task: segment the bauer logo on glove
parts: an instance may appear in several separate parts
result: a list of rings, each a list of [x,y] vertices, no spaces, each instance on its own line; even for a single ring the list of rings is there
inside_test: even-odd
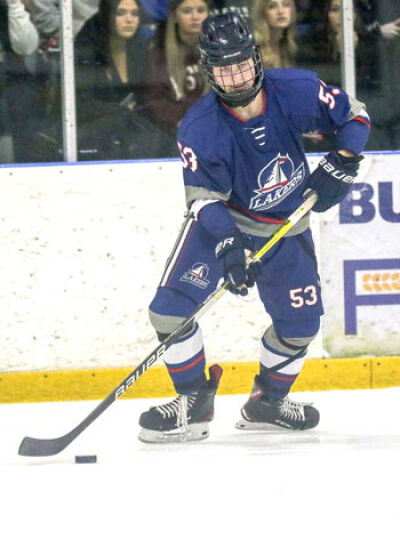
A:
[[[342,170],[336,168],[325,158],[324,158],[320,161],[319,166],[321,167],[333,177],[338,180],[342,181],[346,183],[352,183],[354,178],[353,175],[347,175],[345,174],[347,173]]]
[[[233,237],[228,237],[218,243],[215,250],[216,256],[218,259],[220,251],[227,248],[232,248],[235,238]]]
[[[335,151],[330,153],[322,159],[314,172],[308,177],[307,184],[307,188],[311,188],[317,192],[319,198],[313,209],[315,212],[322,212],[337,204],[343,200],[350,190],[353,182],[357,175],[359,164],[363,157],[356,155],[350,157],[346,157]]]

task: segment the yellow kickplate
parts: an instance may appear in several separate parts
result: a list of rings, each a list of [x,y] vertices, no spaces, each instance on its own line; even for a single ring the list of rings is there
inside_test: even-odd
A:
[[[371,359],[372,377],[372,387],[376,388],[395,387],[400,386],[400,356],[390,356]]]
[[[0,403],[84,400],[102,400],[117,387],[131,372],[133,368],[128,368],[52,371],[16,372],[0,373]],[[375,358],[308,359],[299,377],[293,387],[293,391],[315,391],[339,389],[364,389],[400,386],[400,355]],[[152,367],[128,389],[122,398],[164,397],[174,395],[174,389],[165,367],[161,365]],[[258,362],[243,362],[239,363],[222,363],[224,371],[218,394],[248,394],[252,388],[254,377],[259,368]]]

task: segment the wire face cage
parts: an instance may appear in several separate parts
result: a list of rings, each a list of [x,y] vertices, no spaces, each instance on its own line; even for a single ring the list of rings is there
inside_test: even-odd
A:
[[[204,70],[208,81],[214,90],[225,103],[234,107],[247,105],[252,101],[262,86],[263,74],[262,61],[261,54],[257,47],[255,53],[250,57],[237,63],[218,66],[203,65]]]

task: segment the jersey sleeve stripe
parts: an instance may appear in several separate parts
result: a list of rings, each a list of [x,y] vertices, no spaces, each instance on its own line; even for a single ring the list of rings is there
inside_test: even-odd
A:
[[[359,116],[358,116],[354,118],[353,121],[357,121],[362,123],[366,125],[370,128],[371,128],[371,124],[370,123],[366,118]]]

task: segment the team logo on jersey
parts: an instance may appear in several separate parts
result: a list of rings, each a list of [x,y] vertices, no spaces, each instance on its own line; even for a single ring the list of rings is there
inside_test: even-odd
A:
[[[289,155],[283,156],[279,153],[276,157],[267,164],[260,172],[257,179],[259,189],[253,191],[257,194],[250,200],[249,209],[261,211],[271,208],[278,204],[288,196],[303,180],[305,176],[305,169],[303,161],[295,171],[293,162]]]
[[[207,278],[209,271],[209,267],[205,264],[200,262],[194,264],[190,270],[186,271],[180,279],[181,281],[185,281],[190,283],[202,289],[207,288],[210,282]]]

